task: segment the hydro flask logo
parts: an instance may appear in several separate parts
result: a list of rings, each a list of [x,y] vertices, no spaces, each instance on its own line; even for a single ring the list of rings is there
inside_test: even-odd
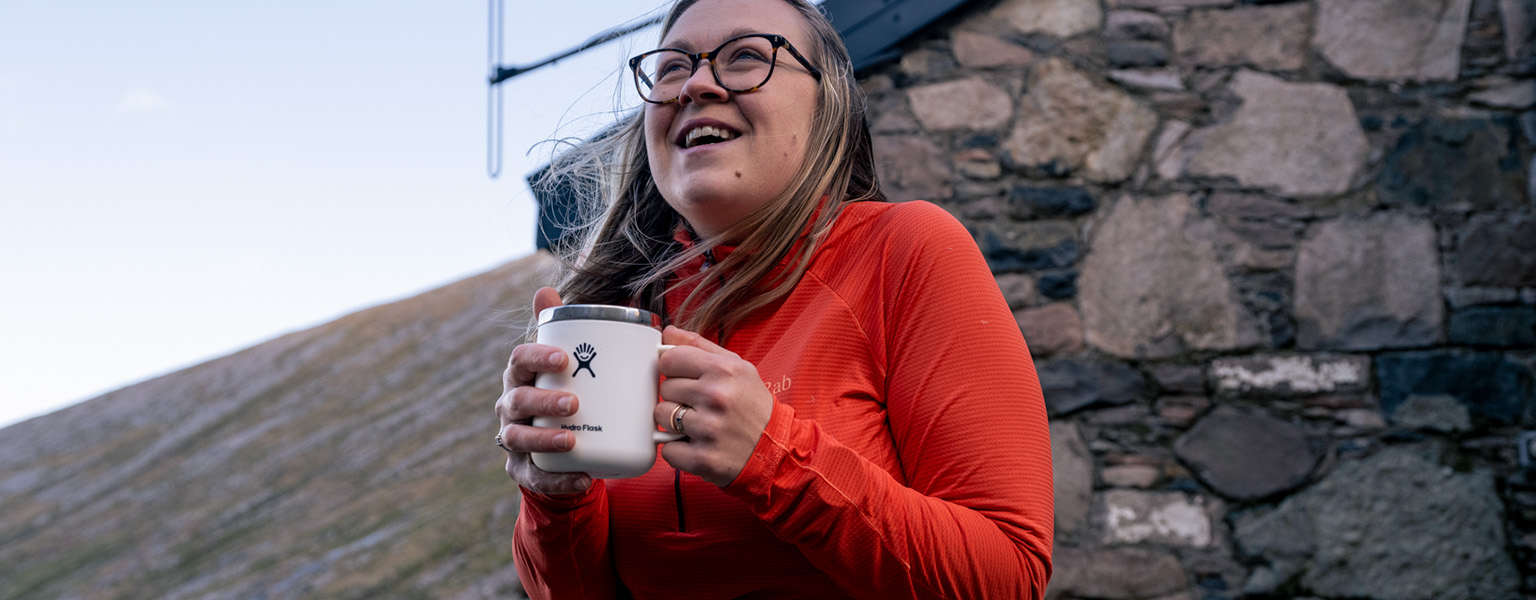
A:
[[[586,343],[582,343],[576,347],[574,355],[578,362],[577,367],[572,376],[575,377],[583,369],[587,370],[590,375],[595,379],[595,372],[592,371],[591,362],[597,354],[596,349]]]

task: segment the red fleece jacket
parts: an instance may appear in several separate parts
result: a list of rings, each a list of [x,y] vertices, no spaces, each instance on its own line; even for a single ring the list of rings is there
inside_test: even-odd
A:
[[[768,424],[742,473],[723,490],[660,461],[639,478],[599,481],[583,495],[546,496],[524,491],[514,541],[517,570],[532,598],[808,598],[1042,598],[1051,569],[1053,502],[1048,424],[1040,387],[1021,333],[970,234],[951,215],[930,203],[855,203],[845,208],[800,283],[786,299],[757,312],[727,338],[725,346],[754,364],[776,401]]]

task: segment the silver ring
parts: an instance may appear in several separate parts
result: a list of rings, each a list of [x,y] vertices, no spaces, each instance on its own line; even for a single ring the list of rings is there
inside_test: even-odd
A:
[[[672,413],[671,418],[673,428],[676,433],[686,435],[683,423],[683,417],[690,408],[688,405],[679,404]]]
[[[504,445],[503,437],[499,432],[495,437],[495,441],[496,445],[508,453],[512,453],[512,450]]]

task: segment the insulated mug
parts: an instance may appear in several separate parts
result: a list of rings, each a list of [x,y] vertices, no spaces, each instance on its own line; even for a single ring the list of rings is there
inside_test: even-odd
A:
[[[558,347],[568,354],[567,369],[558,373],[540,373],[535,380],[535,387],[570,392],[578,399],[578,411],[567,417],[535,417],[534,426],[568,430],[575,436],[572,450],[560,453],[532,453],[532,461],[538,468],[551,472],[584,472],[595,478],[628,478],[644,474],[655,464],[657,444],[679,440],[686,436],[658,430],[652,416],[658,400],[660,376],[657,364],[660,353],[671,347],[662,345],[660,317],[642,309],[605,305],[564,305],[541,310],[537,320],[537,343]]]

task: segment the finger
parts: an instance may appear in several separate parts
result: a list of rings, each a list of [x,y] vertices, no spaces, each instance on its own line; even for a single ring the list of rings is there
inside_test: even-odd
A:
[[[696,474],[700,472],[703,464],[704,449],[694,444],[685,442],[672,442],[664,445],[661,450],[662,458],[671,466],[680,471]]]
[[[541,470],[529,460],[526,455],[522,455],[520,460],[516,457],[509,458],[507,469],[508,475],[519,484],[530,491],[547,495],[563,495],[583,492],[592,486],[593,480],[585,473],[554,473]]]
[[[691,419],[696,411],[691,406],[686,410],[681,409],[686,405],[675,402],[664,401],[657,404],[653,412],[653,422],[664,430],[673,433],[681,433],[688,434],[687,429]],[[683,429],[679,430],[676,425],[675,416],[682,416]]]
[[[505,446],[513,453],[552,452],[567,452],[573,447],[575,439],[571,432],[555,429],[513,423],[502,428],[500,432]]]
[[[721,399],[728,393],[716,382],[691,378],[669,375],[667,379],[663,380],[659,388],[660,396],[671,402],[689,405],[695,409],[719,410]]]
[[[549,390],[521,385],[504,394],[505,402],[498,402],[498,416],[509,423],[526,420],[535,417],[563,417],[573,415],[579,407],[579,400],[573,395],[567,392],[556,390]]]
[[[678,346],[690,346],[701,349],[713,354],[725,354],[736,357],[736,354],[720,346],[697,333],[674,326],[668,325],[663,331],[663,343]]]
[[[548,308],[559,306],[563,304],[557,290],[550,287],[542,287],[535,292],[534,301],[534,309],[536,314]]]
[[[504,373],[504,389],[533,385],[538,373],[559,372],[565,370],[568,359],[565,352],[558,347],[534,343],[518,345],[510,355],[508,367]]]

